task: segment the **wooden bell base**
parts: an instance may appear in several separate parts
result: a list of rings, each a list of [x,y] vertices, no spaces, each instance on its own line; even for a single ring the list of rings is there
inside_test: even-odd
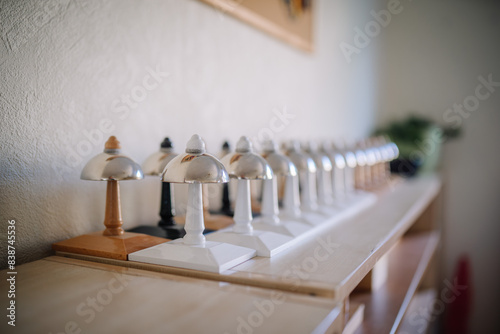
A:
[[[127,232],[120,236],[103,236],[102,231],[89,234],[83,235],[70,239],[58,242],[52,245],[52,249],[58,252],[65,252],[122,260],[128,260],[128,254],[169,241],[169,239],[160,238],[143,234]]]

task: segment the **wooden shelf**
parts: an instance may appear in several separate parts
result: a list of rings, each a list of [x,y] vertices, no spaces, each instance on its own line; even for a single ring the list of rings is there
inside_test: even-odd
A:
[[[355,333],[356,329],[361,325],[364,319],[364,310],[365,306],[362,304],[354,304],[354,303],[349,306],[349,311],[346,323],[343,329],[342,334],[350,334]]]
[[[355,333],[357,334],[378,333],[395,333],[401,323],[404,316],[430,262],[439,242],[439,233],[435,231],[432,232],[423,232],[416,234],[411,234],[402,238],[388,254],[388,276],[386,282],[377,289],[369,293],[355,293],[351,295],[350,301],[357,304],[365,304],[364,323]]]
[[[437,176],[431,175],[401,182],[378,193],[378,199],[376,204],[360,213],[343,221],[324,228],[317,234],[273,258],[256,257],[221,274],[217,274],[135,262],[104,259],[57,253],[66,256],[70,256],[100,262],[147,270],[260,287],[326,297],[342,303],[358,284],[369,272],[375,264],[402,236],[425,210],[438,194],[441,184]]]
[[[338,327],[340,308],[331,300],[268,290],[190,278],[59,257],[50,257],[45,259],[17,266],[16,305],[18,309],[14,332],[4,320],[0,325],[0,333],[70,333],[235,333],[242,332],[279,333],[316,333],[333,332],[333,326]],[[4,278],[0,283],[0,290],[8,291],[8,283]],[[5,270],[0,272],[3,277],[8,277]]]
[[[64,332],[69,322],[75,319],[82,332],[165,332],[166,327],[169,332],[242,332],[240,319],[254,314],[258,303],[267,303],[279,294],[285,301],[274,308],[271,316],[258,326],[258,332],[315,333],[393,333],[409,324],[408,310],[431,301],[431,293],[414,297],[439,243],[439,234],[429,222],[433,220],[435,203],[441,184],[435,175],[400,182],[377,192],[376,204],[355,215],[335,223],[334,219],[294,247],[272,258],[257,257],[220,274],[122,260],[93,257],[86,255],[57,253],[71,258],[57,256],[19,266],[16,286],[18,293],[15,300],[24,307],[17,320],[27,332]],[[387,277],[380,286],[374,285],[371,293],[353,293],[355,288],[377,264],[387,264]],[[100,311],[95,312],[95,318],[88,324],[76,310],[91,297],[99,295],[106,303],[110,293],[113,300]],[[117,275],[127,282],[128,287],[118,294],[112,291]],[[0,288],[7,289],[5,280],[0,282]]]
[[[427,289],[422,291],[417,292],[413,298],[399,327],[397,333],[401,334],[412,333],[428,333],[429,328],[433,319],[426,316],[422,316],[422,310],[432,310],[433,305],[438,297],[435,289]]]

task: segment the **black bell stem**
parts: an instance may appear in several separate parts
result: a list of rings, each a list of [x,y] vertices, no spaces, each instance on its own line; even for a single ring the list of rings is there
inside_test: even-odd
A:
[[[171,184],[167,182],[162,182],[162,188],[160,208],[160,215],[161,219],[158,224],[159,226],[164,228],[174,226],[175,222],[173,218],[175,215],[175,210],[173,202],[172,189]]]

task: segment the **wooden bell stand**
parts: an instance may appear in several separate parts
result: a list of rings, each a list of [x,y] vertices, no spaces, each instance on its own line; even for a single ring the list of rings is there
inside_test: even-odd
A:
[[[124,260],[128,260],[128,254],[169,241],[166,239],[137,233],[125,232],[122,228],[123,222],[121,214],[121,205],[120,200],[119,185],[117,180],[107,180],[106,204],[104,224],[107,228],[102,232],[97,232],[83,235],[73,238],[55,243],[51,247],[57,252],[63,252],[94,256],[115,259]],[[120,145],[117,139],[112,135],[105,145],[105,149],[120,149]]]

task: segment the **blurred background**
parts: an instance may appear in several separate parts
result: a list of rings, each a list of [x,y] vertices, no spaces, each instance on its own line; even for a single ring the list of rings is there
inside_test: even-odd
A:
[[[431,156],[439,146],[439,169],[444,183],[443,276],[453,281],[458,259],[465,255],[470,259],[471,272],[468,288],[472,296],[470,333],[495,333],[500,331],[496,301],[500,299],[500,189],[499,158],[500,128],[500,2],[487,0],[351,1],[317,0],[313,7],[313,51],[308,53],[235,18],[231,11],[238,7],[214,7],[197,0],[0,1],[0,68],[1,78],[0,101],[0,224],[6,225],[8,219],[16,219],[18,231],[18,262],[27,262],[49,255],[52,242],[101,229],[106,184],[79,181],[81,169],[91,157],[102,151],[104,140],[113,133],[121,141],[124,151],[140,162],[157,149],[164,136],[170,136],[179,152],[194,132],[205,138],[209,151],[216,153],[225,139],[233,143],[243,134],[257,141],[267,134],[277,139],[341,139],[353,141],[413,116],[423,117],[440,128],[460,130],[457,137],[443,142],[423,141],[416,144],[413,155]],[[146,179],[140,182],[122,183],[122,205],[125,228],[156,222],[160,190],[155,179]],[[389,19],[376,14],[391,8],[395,9]],[[362,34],[377,20],[379,29]],[[2,268],[6,262],[6,251],[2,248]]]

